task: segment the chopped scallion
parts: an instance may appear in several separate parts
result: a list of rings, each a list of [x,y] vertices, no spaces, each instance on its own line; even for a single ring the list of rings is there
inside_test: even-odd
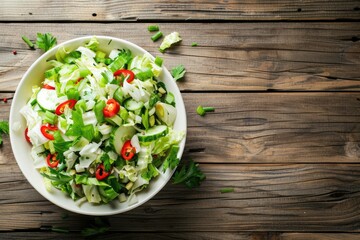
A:
[[[219,190],[221,191],[219,192],[223,193],[227,193],[234,192],[234,188],[224,188]]]
[[[150,25],[149,27],[148,25],[148,30],[149,32],[158,31],[159,30],[159,26],[155,25]]]
[[[34,44],[30,41],[31,40],[26,37],[27,36],[22,36],[23,41],[32,49],[36,49],[35,48]]]
[[[156,57],[155,60],[155,64],[161,67],[163,62],[163,59],[159,57]]]
[[[211,112],[215,111],[215,108],[213,107],[202,107],[200,104],[197,108],[197,114],[201,115],[199,116],[203,116],[207,113],[205,112]]]
[[[158,32],[151,37],[152,41],[155,42],[156,41],[163,36],[163,33],[160,31]]]
[[[194,42],[190,45],[193,47],[198,46],[198,43],[196,42]]]

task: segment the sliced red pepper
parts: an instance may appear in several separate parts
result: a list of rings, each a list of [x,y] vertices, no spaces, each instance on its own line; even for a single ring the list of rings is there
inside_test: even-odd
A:
[[[106,104],[104,108],[103,109],[103,113],[104,117],[105,117],[109,118],[114,116],[119,112],[120,108],[120,104],[114,99],[109,99]]]
[[[59,162],[59,160],[57,158],[57,154],[53,154],[49,153],[46,159],[46,161],[49,167],[54,168],[58,166]]]
[[[51,90],[55,90],[55,87],[52,86],[47,84],[45,84],[44,83],[43,88]]]
[[[113,75],[115,76],[113,77],[116,77],[122,75],[123,77],[123,79],[126,79],[127,77],[127,82],[130,83],[134,80],[135,76],[134,72],[133,72],[130,70],[125,69],[121,69],[116,71],[115,71]]]
[[[85,78],[81,77],[80,78],[79,77],[75,83],[76,86],[80,81],[84,79]]]
[[[103,164],[102,163],[98,165],[96,172],[96,179],[98,180],[102,180],[106,178],[110,175],[110,170],[109,172],[105,171],[105,168]]]
[[[24,133],[26,141],[30,143],[31,143],[30,139],[28,135],[28,128],[26,128]]]
[[[71,100],[68,100],[58,105],[55,111],[56,114],[58,115],[62,115],[64,112],[65,107],[68,106],[71,110],[74,107],[77,101],[73,99],[69,99]]]
[[[41,129],[42,134],[48,139],[50,140],[54,140],[54,137],[52,133],[50,133],[59,129],[55,126],[46,124],[47,125],[42,125],[40,131]]]
[[[129,140],[125,142],[121,150],[121,156],[122,156],[124,160],[129,161],[133,158],[136,152],[136,148],[131,145],[131,141]]]

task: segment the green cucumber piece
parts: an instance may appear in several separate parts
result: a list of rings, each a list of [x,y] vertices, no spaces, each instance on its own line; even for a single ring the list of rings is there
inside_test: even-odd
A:
[[[138,134],[139,141],[144,142],[148,142],[156,140],[164,136],[168,133],[168,127],[164,125],[158,125],[151,128],[150,128],[144,132]]]
[[[115,91],[113,95],[113,98],[121,104],[122,104],[122,103],[124,99],[124,94],[121,88],[122,87],[118,87]]]
[[[55,111],[58,100],[57,94],[55,90],[48,89],[42,88],[42,90],[41,88],[37,94],[36,99],[36,100],[40,107],[45,110],[50,111]]]
[[[115,152],[119,154],[121,154],[121,150],[125,142],[126,141],[131,139],[132,137],[136,132],[135,128],[131,126],[121,126],[114,130],[110,137],[110,142],[113,147]]]
[[[138,110],[142,108],[144,104],[142,102],[138,102],[133,99],[129,98],[130,99],[125,100],[124,105],[125,108],[130,111],[134,111]]]

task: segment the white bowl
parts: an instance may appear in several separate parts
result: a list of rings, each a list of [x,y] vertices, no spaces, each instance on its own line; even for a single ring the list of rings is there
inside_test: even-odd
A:
[[[44,54],[34,62],[24,75],[19,84],[15,93],[10,112],[10,137],[12,149],[16,160],[21,170],[28,181],[40,194],[53,203],[67,210],[78,213],[88,215],[112,215],[128,211],[141,205],[150,199],[164,187],[171,177],[174,171],[168,170],[151,181],[147,189],[137,193],[138,203],[129,206],[127,202],[121,203],[115,199],[114,201],[109,204],[95,205],[87,202],[79,206],[68,196],[60,191],[54,188],[52,192],[48,192],[45,187],[42,177],[34,167],[32,157],[30,156],[31,146],[24,138],[24,132],[26,127],[26,123],[19,111],[27,102],[31,95],[31,90],[33,85],[40,84],[44,79],[44,72],[51,67],[47,60],[53,59],[58,48],[64,46],[68,49],[73,50],[89,42],[92,36],[86,36],[68,41],[56,46]],[[186,113],[182,97],[176,83],[167,69],[163,66],[163,73],[158,78],[165,83],[168,90],[174,94],[176,102],[177,116],[174,126],[174,130],[183,130],[186,134]],[[100,44],[100,49],[108,53],[113,49],[124,48],[130,49],[134,55],[142,55],[147,52],[142,48],[130,42],[121,39],[105,36],[96,36]],[[177,157],[181,158],[185,144],[185,138],[179,145],[181,146]],[[22,128],[18,131],[14,131],[13,127],[15,123],[20,123]]]

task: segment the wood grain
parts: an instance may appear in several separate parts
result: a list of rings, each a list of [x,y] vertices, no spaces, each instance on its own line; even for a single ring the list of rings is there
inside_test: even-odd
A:
[[[151,200],[140,207],[126,213],[108,217],[113,231],[132,232],[213,232],[260,231],[326,231],[359,232],[360,166],[352,164],[298,164],[272,165],[208,164],[200,165],[207,177],[200,188],[190,190],[181,186],[169,184]],[[12,162],[1,166],[0,172],[0,189],[2,193],[0,199],[0,230],[5,231],[31,229],[35,231],[47,226],[60,227],[75,231],[83,229],[93,218],[68,212],[68,217],[65,221],[62,216],[66,211],[55,206],[39,195],[27,182],[16,168],[16,164]],[[234,192],[224,194],[220,193],[220,189],[233,186]]]
[[[76,1],[55,1],[33,0],[20,3],[10,0],[4,0],[0,9],[0,21],[145,21],[154,20],[158,21],[175,20],[185,21],[208,20],[240,20],[244,21],[251,20],[324,20],[351,19],[360,19],[359,6],[359,2],[355,0],[338,1],[340,0],[299,1],[279,0],[270,2],[265,0],[255,1],[248,0],[246,1],[226,0],[220,1],[215,0],[199,1],[182,0],[184,1],[168,0],[144,1],[118,1],[112,0],[108,1],[102,0],[89,2],[84,0]]]
[[[199,240],[222,240],[226,239],[247,240],[353,240],[358,238],[359,234],[349,233],[289,233],[267,232],[225,232],[227,233],[219,232],[193,232],[169,233],[158,232],[154,233],[141,233],[115,232],[111,231],[101,236],[101,239],[112,239],[116,238],[127,239],[137,239],[141,240],[154,239],[164,240],[171,239],[176,239],[180,240],[184,239]],[[69,239],[80,238],[81,234],[78,232],[63,233],[49,232],[7,232],[0,235],[8,240],[17,239],[60,239],[65,238]]]
[[[329,162],[342,163],[359,163],[360,159],[360,97],[358,93],[226,93],[182,93],[187,111],[188,129],[184,159],[193,158],[200,162],[225,163],[325,163]],[[216,109],[214,113],[208,113],[205,117],[201,117],[196,114],[196,109],[198,105],[212,106]],[[0,119],[6,119],[9,115],[9,104],[0,104]],[[13,159],[9,143],[5,144],[0,157]]]
[[[266,91],[270,90],[289,91],[360,91],[360,40],[360,25],[356,21],[347,23],[239,23],[160,23],[161,30],[166,33],[178,30],[183,38],[182,43],[162,55],[158,50],[159,42],[153,43],[150,39],[151,34],[145,28],[150,24],[97,24],[93,23],[73,24],[24,23],[20,24],[0,24],[3,33],[0,37],[0,90],[15,90],[22,76],[32,63],[42,54],[41,50],[31,51],[21,39],[21,35],[28,35],[33,41],[37,32],[51,32],[57,37],[59,43],[74,38],[86,35],[108,35],[126,39],[165,59],[165,64],[169,69],[179,64],[184,64],[187,71],[184,81],[178,81],[179,87],[185,91]],[[198,47],[191,47],[191,42],[198,42]],[[12,54],[13,49],[17,51],[17,55]]]

